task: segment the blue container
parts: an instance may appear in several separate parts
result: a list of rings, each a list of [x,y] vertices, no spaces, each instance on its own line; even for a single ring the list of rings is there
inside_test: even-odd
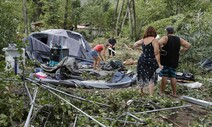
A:
[[[36,68],[34,69],[35,73],[42,72],[43,72],[43,69],[39,68]]]

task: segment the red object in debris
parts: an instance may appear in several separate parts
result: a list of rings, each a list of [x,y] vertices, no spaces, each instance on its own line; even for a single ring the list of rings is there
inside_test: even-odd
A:
[[[42,72],[38,72],[34,75],[37,76],[39,78],[46,78],[48,76],[44,73]]]

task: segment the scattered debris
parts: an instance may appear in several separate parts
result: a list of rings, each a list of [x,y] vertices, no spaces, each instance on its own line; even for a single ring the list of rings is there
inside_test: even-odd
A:
[[[203,100],[196,99],[188,96],[182,96],[181,99],[195,104],[206,107],[206,108],[212,106],[212,102],[208,102]]]
[[[204,70],[209,72],[212,71],[212,60],[211,59],[207,59],[199,63],[201,68],[205,69]]]
[[[126,60],[122,63],[125,65],[133,65],[137,64],[137,60],[134,60],[131,58]]]
[[[170,110],[182,108],[190,107],[193,105],[184,105],[182,106],[172,107],[168,108],[156,109],[142,112],[137,112],[133,114],[140,114],[151,113],[161,111]]]
[[[127,105],[129,105],[134,101],[132,100],[128,100],[127,103]]]
[[[178,82],[179,85],[184,86],[191,88],[200,88],[202,85],[203,84],[199,82],[195,82],[185,83]]]

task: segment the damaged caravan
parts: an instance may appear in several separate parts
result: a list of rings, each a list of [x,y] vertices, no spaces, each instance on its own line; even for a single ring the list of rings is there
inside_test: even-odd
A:
[[[62,57],[69,56],[73,56],[79,58],[90,60],[92,60],[92,58],[89,54],[89,52],[91,49],[88,43],[81,34],[76,32],[62,29],[50,29],[44,31],[31,33],[28,37],[24,39],[24,41],[28,41],[29,44],[26,49],[27,55],[30,59],[36,60],[40,62],[40,63],[44,63],[50,60],[51,54],[50,56],[51,49],[54,49],[54,47],[61,47],[58,49],[62,50]],[[60,61],[62,59],[61,57]]]

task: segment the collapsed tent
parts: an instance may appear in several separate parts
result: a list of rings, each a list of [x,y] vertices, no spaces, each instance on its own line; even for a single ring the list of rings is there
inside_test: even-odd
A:
[[[81,34],[72,31],[60,29],[52,29],[44,31],[31,33],[27,38],[23,39],[29,42],[29,44],[26,48],[26,53],[28,57],[32,60],[37,60],[35,61],[42,63],[38,65],[42,68],[36,69],[42,71],[31,73],[29,77],[38,79],[38,80],[46,83],[50,83],[54,85],[62,85],[66,87],[72,87],[95,88],[119,88],[128,87],[135,83],[136,79],[136,74],[132,73],[126,73],[126,71],[122,64],[115,62],[111,62],[108,64],[101,62],[102,70],[97,73],[92,69],[93,59],[89,52],[91,49],[88,43]],[[111,73],[111,76],[106,75],[106,76],[111,78],[107,80],[100,79],[99,77],[104,77],[103,73]],[[95,77],[95,79],[87,78],[88,76]],[[108,66],[112,63],[113,66]],[[89,74],[85,77],[84,75]]]
[[[76,32],[62,29],[50,29],[44,31],[31,33],[28,37],[24,39],[24,41],[28,41],[29,44],[26,49],[27,56],[31,59],[39,61],[41,63],[48,62],[50,59],[50,50],[54,47],[59,46],[62,51],[64,56],[68,56],[67,55],[82,59],[90,60],[94,59],[89,55],[89,52],[91,49],[88,43],[81,34]],[[60,61],[62,59],[61,57]]]
[[[54,85],[58,85],[67,87],[71,87],[92,88],[106,89],[111,88],[121,88],[128,87],[134,84],[135,84],[137,78],[135,74],[133,72],[119,71],[118,72],[119,69],[111,71],[108,71],[104,70],[98,71],[91,69],[80,69],[78,68],[78,64],[75,58],[73,57],[65,57],[64,59],[60,61],[57,65],[52,67],[48,66],[45,64],[41,64],[41,69],[35,69],[39,71],[42,69],[43,73],[37,72],[36,73],[31,75],[31,79],[33,75],[33,77],[37,77],[38,80],[46,83],[50,83]],[[101,77],[107,77],[107,80],[100,80]],[[95,77],[95,80],[93,79],[88,78],[91,77]],[[82,76],[85,75],[87,76]]]

